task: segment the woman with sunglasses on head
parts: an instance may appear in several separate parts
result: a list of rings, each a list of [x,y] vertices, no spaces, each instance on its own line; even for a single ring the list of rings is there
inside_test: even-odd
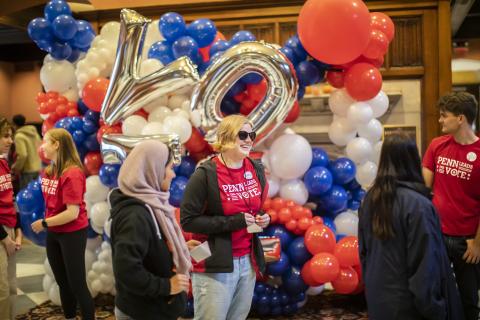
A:
[[[199,166],[191,177],[187,185],[181,207],[181,223],[184,230],[193,233],[193,238],[202,242],[207,241],[212,255],[203,261],[195,263],[192,279],[195,319],[212,320],[228,319],[233,320],[246,319],[250,309],[256,277],[256,271],[263,272],[265,265],[262,246],[258,237],[250,231],[256,227],[267,228],[271,218],[260,210],[268,192],[268,188],[263,167],[260,162],[248,158],[256,136],[248,119],[241,115],[232,115],[223,119],[218,127],[216,141],[213,145],[218,155],[206,161]]]
[[[45,218],[33,222],[31,226],[34,232],[38,233],[46,229],[47,233],[46,246],[47,257],[59,288],[62,307],[66,319],[76,319],[77,305],[79,305],[83,320],[90,320],[95,318],[95,312],[94,303],[87,286],[85,264],[85,252],[87,240],[87,234],[88,220],[85,207],[84,196],[86,189],[86,179],[81,162],[71,135],[67,130],[58,128],[50,130],[45,134],[41,148],[45,158],[51,160],[50,164],[41,175],[41,182],[42,190],[45,201]]]
[[[197,245],[198,241],[192,240],[186,243],[175,217],[174,208],[168,203],[171,180],[175,177],[172,154],[164,143],[152,139],[140,143],[130,152],[120,170],[118,178],[119,188],[112,191],[109,197],[112,218],[111,235],[113,268],[116,282],[115,314],[117,320],[142,320],[177,319],[186,309],[186,297],[189,287],[189,273],[192,267],[188,248]]]

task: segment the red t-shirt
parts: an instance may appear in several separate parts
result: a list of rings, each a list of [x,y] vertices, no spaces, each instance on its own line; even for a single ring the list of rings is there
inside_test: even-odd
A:
[[[0,225],[6,226],[10,228],[14,228],[16,224],[16,212],[14,207],[13,196],[13,189],[12,180],[10,172],[10,169],[6,160],[0,157]]]
[[[250,160],[244,159],[242,168],[236,169],[227,168],[216,156],[214,160],[217,166],[218,183],[223,210],[225,215],[233,215],[242,212],[249,213],[255,216],[261,208],[263,200],[261,186],[253,165]],[[252,234],[247,232],[246,228],[232,232],[232,252],[234,257],[238,257],[246,255],[251,252],[251,244]],[[266,187],[263,193],[264,197],[268,193]]]
[[[82,170],[77,167],[71,167],[65,170],[59,180],[55,177],[51,178],[42,173],[42,190],[46,205],[45,214],[46,218],[54,216],[66,210],[68,205],[80,205],[78,218],[64,225],[49,227],[49,230],[55,232],[72,232],[88,227],[88,220],[85,207],[85,203],[83,197],[86,190],[86,179]]]
[[[442,232],[448,235],[457,236],[470,236],[475,235],[478,227],[480,216],[480,140],[470,145],[462,145],[456,142],[452,135],[447,135],[436,138],[432,141],[425,154],[423,161],[423,166],[434,172],[433,189],[433,203],[439,213],[442,227]]]

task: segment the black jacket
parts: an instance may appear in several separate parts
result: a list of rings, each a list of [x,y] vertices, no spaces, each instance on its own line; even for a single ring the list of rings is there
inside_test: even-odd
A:
[[[116,189],[110,195],[112,225],[111,226],[111,239],[113,268],[116,284],[116,292],[115,303],[118,308],[132,318],[140,320],[176,319],[186,310],[186,293],[170,296],[170,279],[174,274],[172,257],[165,240],[158,238],[156,224],[150,212],[142,201],[122,194],[120,190]]]
[[[201,263],[195,265],[195,272],[224,273],[228,273],[233,272],[233,260],[231,236],[232,232],[246,227],[245,217],[243,213],[230,216],[224,215],[219,189],[216,167],[216,163],[211,159],[206,161],[200,166],[196,170],[188,182],[180,208],[181,224],[184,231],[194,233],[194,238],[202,241],[207,240],[209,244],[212,255]],[[258,236],[254,234],[252,240],[252,251],[254,260],[252,263],[260,272],[264,272],[265,264],[262,247]],[[266,180],[263,166],[260,161],[249,159],[252,163],[261,186],[262,194],[265,188]]]
[[[438,216],[429,198],[429,190],[423,185],[398,181],[396,196],[393,209],[392,223],[395,234],[393,238],[383,241],[373,236],[371,218],[374,209],[370,207],[368,193],[360,209],[359,218],[359,246],[363,277],[365,282],[369,319],[407,319],[411,320],[420,319],[440,320],[445,319],[464,319],[459,295],[444,245]]]

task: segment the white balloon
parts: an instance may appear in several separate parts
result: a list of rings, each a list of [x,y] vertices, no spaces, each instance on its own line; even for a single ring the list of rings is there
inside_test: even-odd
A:
[[[184,102],[189,100],[188,96],[176,94],[176,95],[171,96],[168,101],[168,107],[171,109],[181,108]]]
[[[262,156],[261,161],[264,167],[266,172],[269,173],[271,172],[271,165],[268,151],[265,151]]]
[[[98,258],[100,261],[107,262],[111,262],[112,258],[111,255],[111,251],[107,250],[103,250],[99,255]]]
[[[174,133],[178,134],[181,143],[183,143],[187,142],[190,137],[192,133],[192,127],[189,121],[186,119],[182,117],[178,116],[169,116],[165,118],[164,122],[164,126],[165,130],[169,133]]]
[[[347,89],[338,89],[340,90],[335,90],[330,94],[328,102],[330,108],[333,113],[342,117],[346,117],[347,115],[347,111],[350,105],[351,105],[356,102],[355,101],[354,99],[350,97],[346,90]]]
[[[43,278],[42,285],[42,289],[43,287],[44,292],[48,294],[50,289],[52,285],[55,281],[53,280],[55,279],[50,276],[51,275],[45,274]]]
[[[102,271],[102,264],[100,260],[95,261],[92,265],[92,269],[96,274],[100,274]]]
[[[272,198],[276,196],[280,189],[280,179],[276,177],[273,175],[269,175],[267,179],[268,181],[269,186],[268,191],[268,197]]]
[[[314,286],[316,287],[311,286],[307,289],[306,294],[311,296],[315,296],[320,294],[322,293],[324,289],[324,285],[320,285],[318,286]]]
[[[103,227],[105,223],[105,221],[109,218],[110,214],[110,208],[109,204],[105,201],[101,201],[103,202],[98,202],[93,205],[91,209],[90,216],[90,221],[98,227]]]
[[[115,21],[113,21],[106,23],[102,28],[100,34],[102,38],[108,41],[118,41],[118,38],[120,30],[120,23]]]
[[[107,241],[103,241],[101,246],[102,250],[111,250],[111,246]]]
[[[122,124],[122,131],[124,135],[131,136],[141,135],[143,129],[147,124],[147,120],[146,120],[142,117],[138,115],[131,115],[124,120]]]
[[[198,127],[201,125],[201,115],[200,110],[193,110],[195,111],[191,111],[190,116],[190,120],[193,126],[197,128]]]
[[[373,150],[371,160],[373,162],[378,166],[380,158],[381,150],[383,142],[384,141],[379,141],[373,146]]]
[[[328,133],[329,138],[335,145],[340,146],[344,146],[350,141],[355,138],[356,132],[354,128],[350,124],[347,119],[342,117],[337,117],[331,124],[329,128]]]
[[[79,98],[78,91],[76,87],[76,85],[74,88],[70,88],[66,91],[62,92],[61,95],[62,95],[70,101],[77,102],[77,101]]]
[[[98,278],[94,280],[93,280],[91,284],[92,289],[97,292],[100,292],[102,290],[103,286],[102,282]]]
[[[377,172],[377,166],[375,163],[371,161],[367,161],[367,162],[359,166],[357,166],[356,179],[359,184],[363,186],[361,187],[367,188],[372,184],[375,179]]]
[[[356,127],[359,125],[366,124],[371,120],[373,116],[373,112],[371,107],[367,103],[358,101],[354,103],[348,108],[347,113],[347,118],[351,125]]]
[[[99,69],[95,67],[91,67],[87,72],[87,77],[88,75],[89,79],[97,78],[100,74],[100,70]]]
[[[89,176],[86,180],[86,187],[85,200],[86,200],[92,203],[96,203],[98,202],[105,201],[107,198],[109,190],[109,188],[104,185],[103,184],[100,180],[99,176],[97,175],[91,175],[93,176]]]
[[[43,65],[48,63],[56,61],[50,54],[48,54],[44,57],[43,64]]]
[[[359,137],[353,139],[347,144],[346,149],[346,154],[348,158],[349,158],[357,164],[362,164],[366,162],[370,159],[372,152],[373,152],[372,145],[367,139]]]
[[[166,131],[162,123],[160,122],[150,122],[143,128],[141,134],[144,135],[150,135],[166,133]]]
[[[172,111],[168,108],[164,106],[160,106],[150,111],[148,118],[149,123],[154,122],[163,122],[165,118],[172,115]]]
[[[46,91],[53,91],[62,92],[66,91],[71,87],[75,87],[77,80],[75,76],[75,69],[72,63],[71,63],[66,60],[56,60],[43,65],[40,71],[40,80]]]
[[[99,275],[93,270],[89,270],[87,274],[87,280],[90,282],[95,281],[93,280],[98,279]]]
[[[90,226],[97,234],[103,234],[103,226],[98,226],[95,224],[91,223]]]
[[[60,297],[59,288],[58,284],[54,283],[56,284],[52,284],[49,290],[48,294],[49,298],[55,306],[56,305],[61,305],[61,301]]]
[[[335,217],[334,222],[337,232],[337,234],[344,234],[350,236],[357,236],[358,234],[358,223],[359,219],[357,215],[350,211],[346,211],[341,213]]]
[[[375,96],[375,97],[370,100],[364,102],[371,106],[373,113],[373,117],[376,118],[380,117],[385,114],[389,106],[389,99],[385,92],[381,91]]]
[[[308,191],[303,181],[299,179],[293,179],[286,181],[282,181],[279,193],[281,198],[289,200],[293,200],[296,204],[303,205],[308,201]]]
[[[158,98],[152,102],[142,108],[148,113],[150,113],[160,106],[164,106],[166,107],[168,103],[168,97],[165,95]]]
[[[113,285],[114,279],[113,281],[113,277],[111,277],[103,273],[99,276],[100,280],[103,284],[104,286],[109,287],[112,285]]]
[[[45,273],[46,274],[52,277],[53,279],[54,277],[53,272],[49,263],[48,259],[47,257],[44,261],[44,265]]]
[[[85,250],[85,266],[87,273],[91,268],[92,267],[94,260],[95,262],[96,257],[94,252],[90,250]]]
[[[86,249],[91,251],[94,252],[99,248],[102,242],[102,240],[101,236],[99,236],[92,238],[88,238],[87,241]]]
[[[188,120],[189,120],[190,116],[188,112],[180,108],[177,108],[173,110],[173,116],[179,116],[184,118]]]
[[[155,59],[148,59],[143,61],[142,62],[140,68],[140,76],[143,77],[148,75],[162,68],[164,66],[163,65],[159,60]]]
[[[181,95],[190,96],[191,94],[192,89],[193,91],[193,86],[189,85],[185,86],[176,90],[175,93],[177,95]]]
[[[380,121],[376,120],[378,119],[372,118],[366,125],[362,125],[358,126],[358,132],[359,136],[364,138],[368,140],[373,143],[374,143],[380,140],[382,136],[383,132],[383,126]]]
[[[272,145],[269,154],[270,162],[273,174],[278,177],[286,180],[295,179],[303,176],[310,166],[312,159],[312,151],[309,142],[302,136],[295,134],[284,134],[275,140]]]
[[[187,100],[182,103],[181,109],[185,111],[189,114],[191,113],[190,100]]]

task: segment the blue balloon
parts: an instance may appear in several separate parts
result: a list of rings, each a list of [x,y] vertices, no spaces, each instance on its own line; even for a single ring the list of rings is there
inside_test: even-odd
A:
[[[242,30],[243,31],[239,31],[234,34],[231,39],[230,42],[232,45],[232,46],[245,41],[255,41],[256,39],[256,37],[250,31],[246,31]]]
[[[305,92],[305,87],[301,86],[299,86],[297,93],[297,100],[301,100],[304,96]]]
[[[280,306],[275,306],[270,309],[270,314],[273,316],[278,316],[282,314],[282,307]]]
[[[73,38],[75,47],[80,48],[82,48],[89,47],[91,43],[95,37],[95,33],[91,25],[88,21],[82,20],[77,20],[76,22],[77,28],[77,32]]]
[[[270,304],[270,296],[266,294],[263,294],[258,297],[257,303],[257,307],[267,306],[267,308]]]
[[[322,217],[323,219],[324,225],[331,229],[336,235],[336,227],[333,220],[331,218],[327,217]]]
[[[72,126],[72,121],[70,117],[66,117],[57,121],[54,126],[56,128],[62,128],[70,132],[72,129],[71,124]]]
[[[295,55],[293,49],[292,49],[289,47],[282,47],[280,50],[290,61],[294,66],[298,63]]]
[[[118,187],[118,176],[121,165],[119,164],[103,164],[100,169],[99,172],[99,176],[101,183],[110,188],[113,188]]]
[[[99,235],[91,226],[90,220],[89,219],[89,223],[87,231],[87,237],[91,239],[91,238],[95,238],[99,236]]]
[[[49,53],[52,51],[53,46],[53,42],[50,40],[38,40],[34,42],[36,43],[36,44],[40,49]]]
[[[280,306],[281,302],[281,297],[279,293],[275,293],[271,295],[270,300],[270,306],[271,308],[275,307]]]
[[[71,125],[72,129],[77,130],[82,130],[83,128],[84,123],[82,118],[78,116],[75,116],[71,118]]]
[[[239,113],[240,109],[240,104],[236,102],[233,98],[224,97],[221,103],[221,107],[220,108],[221,112],[225,115],[230,115]]]
[[[163,40],[165,41],[159,41],[153,44],[150,48],[148,54],[148,58],[152,59],[156,59],[160,61],[162,64],[166,65],[170,63],[175,60],[171,47],[171,44],[167,41]]]
[[[53,22],[56,17],[60,15],[70,15],[72,14],[69,6],[66,1],[57,0],[53,0],[49,2],[48,2],[44,9],[44,12],[45,18],[51,22]]]
[[[61,40],[66,41],[73,39],[77,31],[77,25],[75,19],[70,15],[63,14],[58,16],[54,19],[52,23],[52,27],[54,34],[57,38]]]
[[[300,86],[307,86],[312,85],[321,81],[319,70],[317,68],[312,62],[308,61],[302,61],[295,67],[296,73],[298,80]]]
[[[75,130],[72,135],[72,137],[75,143],[78,144],[79,144],[83,143],[87,136],[87,134],[82,130]]]
[[[89,151],[98,151],[100,150],[100,146],[97,139],[96,134],[97,133],[93,133],[89,135],[88,135],[84,141],[82,145]]]
[[[29,183],[27,188],[32,192],[33,196],[37,203],[40,202],[40,203],[44,202],[43,193],[42,194],[41,184],[41,180],[37,179],[35,180],[34,180]]]
[[[182,36],[173,42],[172,47],[173,56],[177,59],[183,56],[186,56],[192,59],[196,58],[198,51],[199,48],[197,43],[192,37],[188,36]]]
[[[356,171],[356,167],[353,161],[348,158],[343,157],[335,160],[331,165],[331,170],[335,184],[343,185],[348,183],[355,178]]]
[[[83,131],[84,131],[88,134],[96,133],[97,129],[98,131],[98,126],[96,122],[86,118],[84,118],[83,125]]]
[[[229,42],[224,40],[218,40],[214,43],[213,43],[209,50],[209,54],[211,58],[215,53],[216,53],[220,51],[224,51],[230,48],[231,46]]]
[[[290,304],[288,303],[292,302],[289,296],[286,292],[281,292],[280,296],[281,300],[281,304],[283,305]]]
[[[297,312],[298,308],[296,304],[297,303],[283,306],[282,311],[283,315],[289,316],[295,314]]]
[[[16,197],[16,201],[19,211],[25,213],[30,213],[34,211],[38,206],[37,201],[34,196],[33,192],[27,188],[25,188],[18,193]]]
[[[280,258],[278,261],[267,264],[267,268],[266,273],[273,276],[280,276],[290,268],[290,263],[288,255],[282,251],[281,254]]]
[[[263,80],[263,76],[255,72],[251,72],[242,77],[240,80],[246,84],[257,84]]]
[[[233,97],[240,93],[245,91],[246,89],[246,85],[245,83],[241,81],[238,81],[233,84],[233,85],[229,90],[226,95],[226,96],[231,97]]]
[[[308,250],[307,249],[304,242],[304,237],[298,237],[292,241],[287,250],[290,261],[291,264],[300,267],[302,267],[312,256]]]
[[[329,158],[327,153],[323,148],[315,147],[313,148],[312,149],[312,160],[311,167],[321,166],[323,167],[327,167],[329,163]]]
[[[255,285],[254,292],[258,294],[256,295],[259,295],[265,292],[266,284],[261,282],[256,282]]]
[[[213,42],[215,38],[217,33],[217,29],[213,21],[209,19],[199,19],[194,21],[187,27],[187,31],[188,35],[192,37],[197,42],[199,47],[203,48],[209,45]]]
[[[297,35],[290,37],[286,42],[284,47],[288,47],[292,49],[298,62],[306,60],[308,55],[306,51],[300,41]]]
[[[284,274],[283,273],[282,280],[283,286],[287,293],[291,295],[296,295],[307,290],[308,286],[308,285],[305,284],[301,275],[300,268],[295,267],[291,267],[291,269]]]
[[[210,56],[210,58],[209,65],[210,65],[216,61],[221,57],[223,56],[224,52],[225,51],[219,51],[214,54],[215,55]]]
[[[178,174],[187,178],[188,178],[192,175],[195,170],[196,166],[196,163],[194,159],[189,156],[184,156],[186,157],[183,157],[181,162],[179,166],[178,167]]]
[[[274,236],[279,238],[281,243],[282,250],[285,251],[289,248],[288,247],[293,239],[293,235],[282,225],[272,225],[265,229],[264,233],[269,236]]]
[[[86,113],[86,111],[90,110],[85,104],[82,99],[79,99],[77,102],[78,110],[81,115],[82,113],[82,115]]]
[[[33,40],[35,41],[44,40],[49,40],[53,39],[52,31],[50,22],[47,19],[38,17],[30,21],[27,28],[29,37]]]
[[[160,32],[166,40],[168,40],[171,42],[186,34],[186,26],[185,22],[183,18],[180,14],[173,12],[169,12],[163,15],[162,15],[159,21],[159,28]]]
[[[85,120],[89,120],[95,123],[96,124],[98,124],[100,117],[100,112],[97,112],[89,109],[85,112],[84,117]]]
[[[69,62],[73,63],[77,61],[80,56],[80,55],[82,51],[81,51],[77,49],[72,49],[72,53],[71,54],[67,59]]]
[[[323,205],[327,211],[334,212],[347,206],[348,197],[346,192],[343,187],[337,185],[333,185],[331,189],[325,194],[321,196],[321,201]]]
[[[51,43],[51,49],[49,52],[52,57],[57,60],[64,60],[68,58],[72,53],[72,49],[70,45],[66,43],[61,43],[56,41]]]
[[[264,316],[270,313],[270,310],[269,305],[258,305],[258,302],[256,306],[256,311],[259,315]]]
[[[361,185],[355,180],[357,179],[353,179],[353,180],[346,184],[344,186],[345,189],[352,190],[356,189],[361,188]]]
[[[360,201],[359,201],[352,199],[353,200],[349,200],[347,205],[348,209],[355,211],[359,209],[360,207]]]
[[[179,207],[185,191],[186,186],[188,182],[188,179],[182,176],[177,176],[179,177],[174,178],[171,184],[170,189],[170,195],[169,202],[172,206]]]
[[[361,201],[363,200],[366,194],[366,192],[365,190],[361,188],[357,188],[357,189],[352,190],[352,199],[360,202]]]
[[[300,293],[292,297],[292,300],[295,302],[299,302],[304,301],[306,297],[305,292],[300,292]]]
[[[310,194],[315,195],[321,195],[326,193],[332,186],[333,180],[332,175],[329,170],[324,167],[319,166],[311,168],[305,173],[304,178],[304,183]]]
[[[20,219],[20,223],[23,234],[27,238],[36,244],[40,246],[46,246],[46,233],[47,232],[43,231],[37,234],[31,229],[31,224],[36,221],[44,218],[44,213],[42,209],[41,211],[23,212],[19,212]]]

